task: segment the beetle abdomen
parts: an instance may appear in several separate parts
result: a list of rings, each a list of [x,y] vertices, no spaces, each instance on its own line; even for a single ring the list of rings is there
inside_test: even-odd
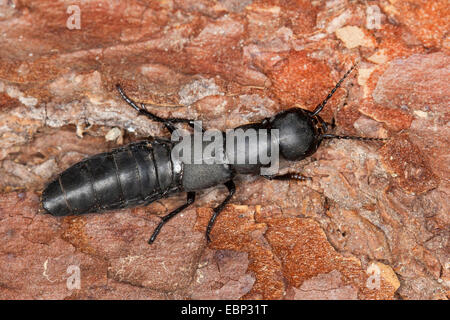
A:
[[[74,165],[61,173],[59,177],[49,184],[44,191],[42,197],[43,206],[51,215],[60,216],[97,212],[120,208],[131,207],[154,201],[162,197],[173,183],[174,175],[171,164],[170,146],[158,143],[153,145],[148,142],[137,142],[109,152],[92,156]]]

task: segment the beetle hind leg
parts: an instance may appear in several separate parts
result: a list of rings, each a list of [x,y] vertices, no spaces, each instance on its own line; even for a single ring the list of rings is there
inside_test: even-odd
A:
[[[211,241],[210,237],[210,233],[215,222],[218,216],[223,210],[225,206],[230,200],[234,194],[236,190],[235,183],[231,180],[230,180],[225,183],[225,185],[227,188],[229,193],[222,203],[220,205],[213,209],[214,212],[208,224],[205,235],[206,237],[207,242]]]
[[[190,127],[194,128],[194,120],[190,119],[178,118],[162,118],[147,110],[144,104],[141,103],[140,106],[133,100],[127,96],[120,84],[116,84],[116,88],[124,101],[134,109],[140,113],[146,116],[152,120],[158,122],[163,123],[170,133],[176,130],[175,123],[187,123]]]
[[[155,229],[152,235],[148,241],[149,244],[152,244],[155,240],[161,229],[164,225],[166,223],[172,218],[185,209],[193,203],[195,202],[195,192],[188,192],[187,195],[187,202],[183,205],[177,208],[168,214],[164,216],[163,216],[161,221]]]

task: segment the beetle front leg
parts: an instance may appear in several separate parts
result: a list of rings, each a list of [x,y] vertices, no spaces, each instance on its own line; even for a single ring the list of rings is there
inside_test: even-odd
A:
[[[263,175],[261,176],[269,180],[288,180],[303,181],[310,180],[311,182],[312,178],[311,177],[303,176],[302,174],[295,172],[290,172],[292,173],[288,173],[280,175]]]

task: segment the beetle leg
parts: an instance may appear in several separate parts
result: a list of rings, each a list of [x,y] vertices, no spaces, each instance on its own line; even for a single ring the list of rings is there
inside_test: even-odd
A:
[[[280,175],[270,175],[272,176],[267,175],[263,175],[261,176],[269,180],[290,180],[301,181],[312,180],[312,178],[310,177],[304,176],[299,173],[295,172],[290,172],[292,173],[288,173]]]
[[[217,217],[221,212],[224,208],[227,203],[229,202],[236,190],[235,183],[231,180],[230,180],[225,183],[225,185],[227,188],[229,193],[222,203],[220,205],[213,209],[214,212],[208,224],[206,232],[206,238],[209,243],[211,241],[210,237],[210,233]]]
[[[189,125],[192,129],[195,129],[194,123],[196,120],[187,119],[181,118],[168,118],[166,120],[172,123],[185,123]],[[206,132],[205,131],[203,127],[201,127],[202,133]]]
[[[176,123],[187,123],[190,127],[194,128],[194,122],[195,120],[179,118],[168,118],[166,119],[158,116],[152,113],[146,109],[144,104],[137,105],[137,103],[127,96],[122,88],[119,84],[116,84],[116,87],[123,100],[133,108],[140,113],[146,116],[152,120],[158,122],[163,123],[171,134],[176,129],[174,125]]]
[[[154,231],[148,242],[150,244],[152,244],[155,240],[161,229],[166,222],[182,211],[190,205],[195,202],[195,192],[188,192],[187,195],[187,202],[183,205],[174,210],[168,214],[162,217],[162,220],[158,225]]]

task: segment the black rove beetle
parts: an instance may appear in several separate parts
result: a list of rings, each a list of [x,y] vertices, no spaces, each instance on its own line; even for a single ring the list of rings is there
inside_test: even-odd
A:
[[[210,233],[217,217],[232,197],[236,190],[233,180],[236,174],[260,174],[260,170],[264,165],[259,162],[255,164],[187,164],[172,158],[171,151],[177,143],[164,138],[152,138],[145,141],[135,142],[106,153],[98,154],[87,158],[67,169],[46,187],[42,195],[42,205],[47,212],[55,216],[77,215],[145,205],[174,193],[187,192],[187,202],[163,217],[151,236],[148,242],[153,243],[165,223],[193,203],[195,199],[196,191],[223,184],[228,188],[228,194],[221,204],[215,208],[206,230],[206,239],[210,241]],[[253,129],[279,129],[279,158],[290,161],[301,160],[315,153],[323,139],[385,140],[386,139],[351,136],[340,136],[327,133],[329,124],[318,115],[341,84],[355,67],[355,64],[338,82],[328,95],[312,112],[301,108],[290,108],[260,122],[237,127],[244,130]],[[176,129],[175,124],[184,123],[194,127],[194,120],[178,118],[162,118],[148,111],[143,104],[139,106],[125,94],[118,83],[116,87],[124,101],[140,113],[155,121],[160,122],[172,133]],[[311,179],[296,172],[279,175],[262,175],[268,179],[301,181]],[[246,145],[250,153],[256,146]]]

